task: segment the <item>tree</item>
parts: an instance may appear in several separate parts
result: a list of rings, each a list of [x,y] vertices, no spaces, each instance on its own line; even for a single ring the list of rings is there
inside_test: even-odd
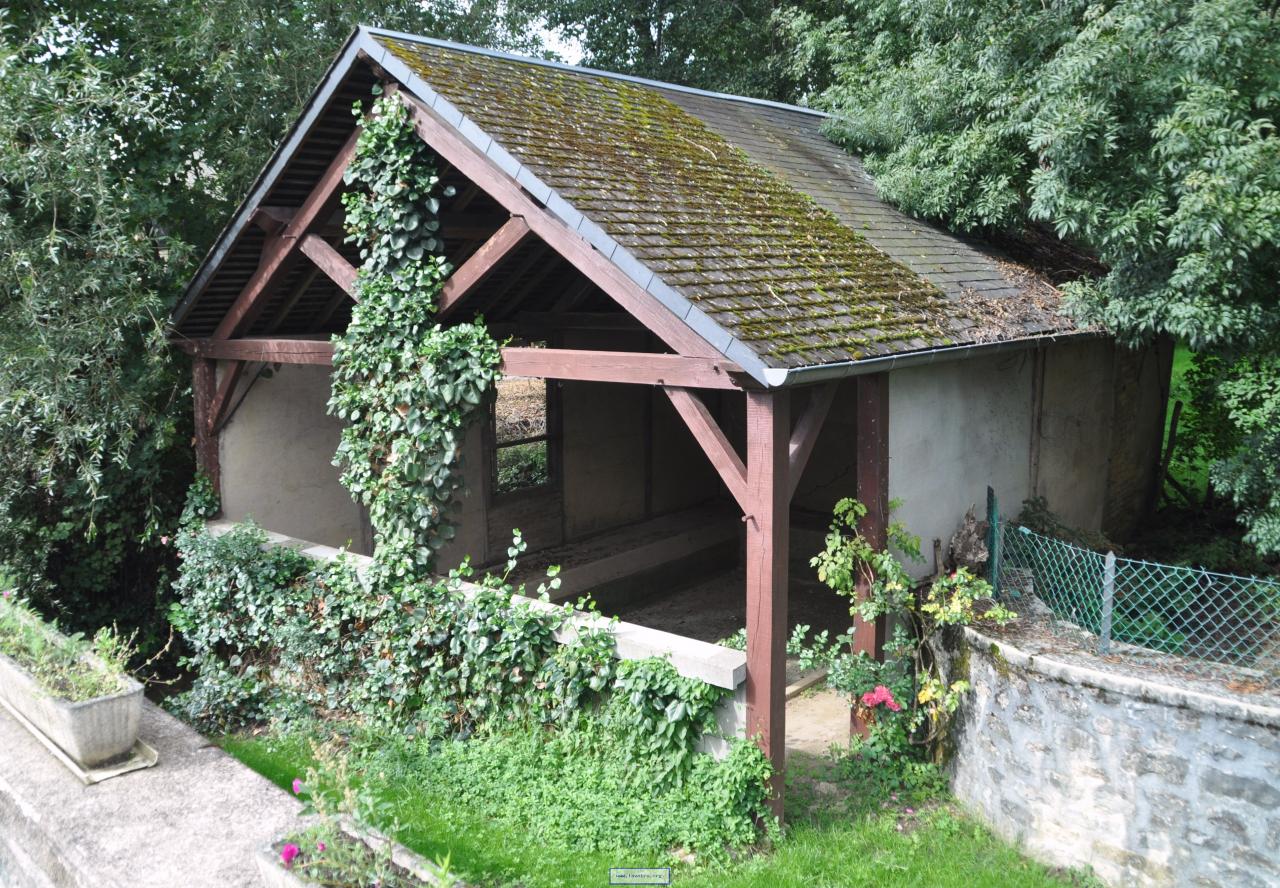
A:
[[[551,29],[582,44],[585,65],[694,87],[791,102],[807,82],[790,64],[791,46],[786,42],[786,34],[774,26],[773,18],[781,4],[775,0],[737,0],[733,2],[702,2],[686,0],[513,0],[512,7],[542,18]],[[816,15],[830,13],[839,4],[826,0],[810,0],[803,7]]]
[[[192,475],[189,367],[165,342],[165,321],[195,266],[297,114],[358,18],[348,6],[307,0],[282,5],[254,0],[129,0],[113,3],[69,1],[13,4],[0,14],[0,571],[43,606],[79,626],[118,620],[136,625],[154,618],[172,557],[163,535],[173,526]],[[358,20],[508,48],[531,48],[529,32],[495,0],[384,0],[362,5]]]
[[[964,231],[1017,233],[1032,225],[1050,225],[1059,238],[1087,247],[1106,265],[1107,273],[1067,285],[1068,306],[1084,322],[1100,323],[1126,341],[1139,342],[1167,333],[1218,359],[1217,392],[1239,406],[1228,414],[1239,432],[1235,451],[1216,454],[1215,484],[1234,498],[1259,550],[1280,553],[1280,424],[1256,422],[1268,392],[1280,387],[1280,141],[1275,124],[1280,91],[1280,4],[1255,0],[1126,0],[1108,4],[1027,0],[848,0],[841,15],[825,19],[795,9],[782,16],[797,46],[796,67],[830,68],[835,80],[814,99],[837,115],[830,134],[861,154],[889,201]]]

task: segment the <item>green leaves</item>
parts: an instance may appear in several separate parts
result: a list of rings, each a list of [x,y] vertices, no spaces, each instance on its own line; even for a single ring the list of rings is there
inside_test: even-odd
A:
[[[344,195],[349,239],[361,244],[365,261],[357,280],[360,297],[345,335],[337,338],[329,412],[347,421],[335,459],[349,492],[368,507],[376,538],[374,583],[426,576],[434,566],[435,553],[453,534],[449,514],[462,482],[461,440],[495,382],[500,357],[497,345],[481,324],[462,324],[443,329],[433,321],[439,292],[451,269],[440,253],[439,218],[441,188],[434,154],[415,134],[402,101],[392,96],[378,100],[363,126],[347,182],[356,187]]]
[[[824,21],[794,11],[782,18],[802,49],[797,65],[832,68],[836,76],[817,101],[835,113],[829,133],[843,144],[862,153],[882,195],[902,207],[960,230],[1020,232],[1039,224],[1099,257],[1106,271],[1063,286],[1067,306],[1082,322],[1100,325],[1128,343],[1144,343],[1163,333],[1184,341],[1196,352],[1273,366],[1280,333],[1280,191],[1280,20],[1273,3],[1245,0],[1126,0],[1105,4],[1024,0],[924,0],[907,4],[877,0],[853,0],[842,16]],[[1280,451],[1280,423],[1265,431],[1247,433],[1250,446],[1216,453],[1215,483],[1234,500],[1260,552],[1280,552],[1277,463],[1254,454]],[[1275,374],[1253,382],[1252,398],[1277,385]]]

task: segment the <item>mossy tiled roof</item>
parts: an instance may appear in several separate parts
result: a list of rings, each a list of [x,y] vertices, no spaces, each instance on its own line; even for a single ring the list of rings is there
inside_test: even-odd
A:
[[[818,118],[800,111],[747,105],[732,99],[684,94],[646,84],[379,35],[389,51],[563,198],[770,366],[797,367],[913,351],[982,338],[983,300],[957,296],[1010,287],[992,260],[957,239],[894,212],[876,199],[869,179],[839,166],[835,156],[857,163],[820,137]],[[1014,325],[1011,336],[1040,332],[1062,324]],[[853,193],[863,194],[874,211],[859,218]],[[907,224],[913,234],[904,239],[885,221]]]

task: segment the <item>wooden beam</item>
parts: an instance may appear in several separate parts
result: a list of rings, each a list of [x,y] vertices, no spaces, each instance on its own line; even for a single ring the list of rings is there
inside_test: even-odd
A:
[[[400,96],[409,108],[418,134],[438,154],[514,216],[524,216],[532,232],[589,278],[624,309],[633,315],[672,349],[681,354],[715,359],[722,356],[716,349],[576,233],[538,204],[515,181],[434,112],[401,91]]]
[[[221,497],[218,436],[211,432],[210,418],[216,383],[216,360],[197,356],[193,362],[193,399],[195,426],[194,441],[198,469],[209,479],[216,494]]]
[[[261,205],[254,210],[252,218],[253,223],[269,234],[278,235],[289,222],[297,215],[296,208],[267,205]],[[341,237],[345,235],[345,230],[342,224],[331,219],[325,222],[317,220],[308,230],[324,237]]]
[[[757,741],[774,766],[770,805],[780,819],[784,813],[785,719],[789,525],[789,391],[781,391],[747,392],[747,487],[752,506],[746,520],[747,723],[746,734]]]
[[[325,339],[251,338],[235,339],[215,339],[189,340],[179,343],[180,347],[199,358],[297,364],[332,364],[333,342]]]
[[[308,234],[302,237],[299,248],[307,257],[351,298],[355,300],[357,269],[331,245],[317,234]]]
[[[314,223],[333,207],[342,186],[344,173],[354,154],[359,131],[357,126],[332,160],[314,189],[278,235],[269,237],[264,247],[260,264],[214,332],[213,339],[227,339],[252,324],[264,306],[271,287],[296,258],[298,242]]]
[[[794,496],[805,467],[810,457],[836,394],[838,382],[831,382],[810,390],[809,402],[791,437],[789,449],[789,496]]]
[[[663,390],[709,459],[731,494],[745,513],[750,514],[754,507],[747,490],[747,470],[743,461],[725,435],[701,398],[687,389],[664,386]]]
[[[738,389],[742,371],[733,362],[667,354],[566,349],[509,347],[502,349],[502,372],[507,375],[585,381],[675,386],[684,388]]]
[[[531,231],[527,223],[521,216],[513,216],[495,233],[445,281],[440,294],[436,316],[442,319],[455,309],[460,302],[492,273],[498,264],[522,243]]]
[[[856,377],[856,496],[867,508],[867,514],[859,523],[859,530],[874,549],[879,550],[887,546],[888,506],[889,499],[888,484],[889,443],[888,438],[889,406],[888,373],[876,373]],[[883,617],[872,624],[854,617],[854,648],[858,651],[865,651],[878,660],[882,658],[886,624]],[[870,591],[867,577],[859,575],[856,586],[857,598],[862,601]]]
[[[219,384],[210,409],[208,418],[209,430],[216,434],[224,424],[224,420],[230,405],[232,396],[246,366],[246,361],[233,361],[225,368],[222,379]]]

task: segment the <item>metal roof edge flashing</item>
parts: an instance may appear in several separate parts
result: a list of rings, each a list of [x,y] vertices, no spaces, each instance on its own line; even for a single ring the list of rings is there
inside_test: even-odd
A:
[[[1052,344],[1068,340],[1104,338],[1108,335],[1100,331],[1078,331],[1067,333],[1027,337],[984,343],[972,343],[955,346],[943,346],[911,353],[887,355],[829,364],[781,369],[772,368],[765,371],[765,383],[772,388],[813,384],[873,373],[962,359],[1024,349],[1044,344]]]

